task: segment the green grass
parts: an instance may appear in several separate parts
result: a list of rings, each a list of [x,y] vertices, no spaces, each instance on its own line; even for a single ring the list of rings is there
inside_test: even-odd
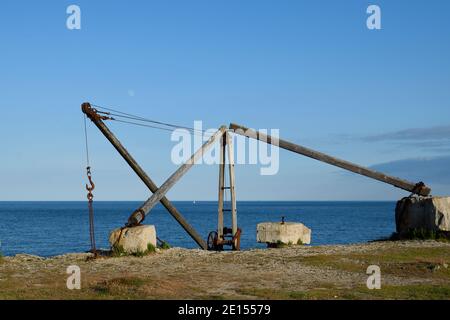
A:
[[[306,289],[301,291],[277,290],[262,288],[252,288],[240,289],[238,293],[244,295],[262,299],[283,300],[329,300],[338,299],[343,300],[366,299],[412,299],[435,300],[450,299],[450,285],[447,284],[438,286],[434,285],[425,285],[383,286],[378,290],[370,290],[365,287],[361,286],[354,288],[337,288],[330,284],[319,285],[315,289]]]
[[[401,234],[395,233],[394,232],[388,240],[432,240],[446,242],[450,242],[450,232],[442,231],[437,231],[420,228],[419,229],[415,228],[416,229],[411,229],[406,232]]]
[[[150,243],[148,243],[147,248],[146,254],[147,252],[147,254],[156,252],[156,247],[154,246]]]
[[[146,284],[145,280],[135,277],[124,277],[122,278],[116,278],[102,281],[90,287],[89,289],[92,293],[100,295],[102,297],[109,297],[124,298],[128,299],[133,298],[138,298],[140,289]]]
[[[137,257],[143,257],[155,252],[156,252],[156,247],[149,243],[147,246],[147,250],[145,251],[138,251],[131,253],[127,253],[121,245],[115,245],[112,247],[111,256],[114,257],[134,256]]]
[[[425,285],[420,285],[391,286],[382,286],[380,290],[367,290],[369,294],[380,299],[414,299],[429,300],[427,299],[436,300],[446,300],[450,299],[450,285],[446,284],[438,286],[436,285]]]
[[[171,248],[170,244],[164,241],[163,241],[159,247],[159,248],[164,250],[169,249]]]
[[[300,290],[276,290],[272,289],[260,288],[242,289],[238,291],[240,294],[260,299],[275,300],[309,300],[332,299],[336,299],[340,297],[342,299],[350,299],[355,298],[351,293],[350,295],[350,289],[347,289],[349,292],[347,292],[324,285],[324,287],[322,288]]]
[[[450,250],[439,248],[392,248],[392,249],[373,252],[348,254],[318,255],[303,257],[298,262],[317,267],[330,268],[349,272],[364,273],[369,265],[376,265],[380,266],[382,273],[394,275],[400,277],[406,277],[415,276],[421,278],[429,278],[446,280],[450,282]]]
[[[295,244],[291,241],[290,241],[287,243],[283,242],[279,240],[275,243],[268,243],[268,247],[271,248],[284,248],[293,246]],[[303,244],[300,238],[296,244],[298,245],[302,245]]]
[[[126,256],[127,254],[124,249],[123,246],[119,245],[115,244],[117,245],[112,246],[111,256],[112,255],[114,257],[119,257]]]

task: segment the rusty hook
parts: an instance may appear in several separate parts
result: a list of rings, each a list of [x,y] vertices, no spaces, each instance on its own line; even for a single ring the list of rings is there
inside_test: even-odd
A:
[[[95,184],[94,184],[90,175],[88,175],[88,179],[91,186],[90,187],[87,183],[86,186],[86,190],[90,192],[94,190],[95,188]]]
[[[87,167],[87,175],[90,185],[90,187],[87,183],[86,186],[86,190],[90,193],[95,189],[95,185],[93,181],[92,180],[91,174],[90,167]]]

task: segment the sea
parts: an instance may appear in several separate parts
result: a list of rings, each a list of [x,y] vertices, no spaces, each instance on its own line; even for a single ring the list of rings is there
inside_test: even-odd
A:
[[[245,201],[237,203],[238,215],[238,225],[242,229],[241,249],[264,248],[265,244],[256,243],[256,227],[259,222],[280,222],[284,216],[285,222],[301,222],[312,230],[312,238],[311,245],[324,245],[362,243],[388,237],[395,231],[395,202],[379,202],[285,201]],[[89,251],[90,247],[88,207],[86,202],[0,202],[0,251],[2,255],[9,256],[23,253],[48,257],[68,253]],[[108,237],[111,230],[123,226],[132,212],[142,204],[141,202],[106,202],[96,201],[94,205],[95,233],[97,248],[109,248]],[[174,205],[185,218],[205,240],[210,232],[217,229],[217,201],[173,201]],[[177,222],[162,206],[158,205],[149,214],[143,224],[155,224],[158,237],[168,243],[173,247],[198,248],[197,245]],[[225,225],[231,227],[231,220],[225,211]]]

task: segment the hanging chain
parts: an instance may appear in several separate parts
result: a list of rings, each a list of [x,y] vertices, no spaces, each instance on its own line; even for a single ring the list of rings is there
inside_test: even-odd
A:
[[[87,165],[86,169],[87,173],[87,177],[90,185],[86,184],[86,190],[88,191],[87,196],[88,201],[89,217],[89,226],[91,247],[91,251],[95,257],[97,256],[96,243],[95,244],[94,220],[93,199],[94,197],[92,192],[95,188],[95,184],[92,180],[91,168],[90,166],[89,155],[88,140],[86,120],[86,115],[84,118],[85,140],[86,146],[86,157]]]

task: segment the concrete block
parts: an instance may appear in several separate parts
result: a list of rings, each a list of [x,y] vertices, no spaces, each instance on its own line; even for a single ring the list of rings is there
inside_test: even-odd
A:
[[[156,249],[157,242],[156,237],[156,230],[154,225],[142,225],[130,228],[119,228],[112,231],[110,235],[109,240],[111,247],[118,245],[122,247],[126,253],[130,254],[140,252],[146,252],[149,244],[153,245]]]
[[[289,244],[310,244],[311,240],[311,229],[308,228],[301,223],[285,222],[286,223],[277,222],[279,223],[268,222],[257,224],[257,241],[261,243],[274,244],[280,243]]]
[[[395,213],[396,225],[397,232],[401,234],[406,232],[411,229],[422,229],[430,231],[450,231],[450,197],[421,197],[416,196],[404,198],[397,202]]]

